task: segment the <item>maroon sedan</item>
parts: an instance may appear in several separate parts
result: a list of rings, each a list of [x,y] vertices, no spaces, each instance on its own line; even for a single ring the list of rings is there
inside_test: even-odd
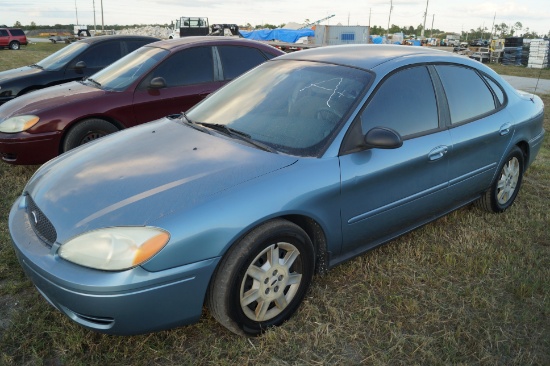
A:
[[[0,154],[3,161],[12,164],[39,164],[82,144],[110,133],[169,115],[185,111],[234,78],[265,61],[283,54],[280,50],[262,43],[243,39],[216,37],[189,37],[180,39],[155,42],[139,49],[86,79],[43,89],[24,95],[0,106]]]

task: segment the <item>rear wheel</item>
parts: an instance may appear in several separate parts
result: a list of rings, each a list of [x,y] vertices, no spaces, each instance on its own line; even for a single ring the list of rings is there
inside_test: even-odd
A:
[[[118,131],[118,128],[112,124],[102,119],[87,119],[79,123],[69,130],[64,140],[63,147],[63,152],[67,151],[86,143],[102,137],[108,134]]]
[[[224,326],[236,334],[253,336],[258,335],[270,327],[279,325],[291,317],[297,309],[306,293],[313,275],[315,265],[313,245],[305,232],[298,226],[286,220],[275,219],[253,230],[231,249],[222,260],[214,276],[208,292],[207,302],[213,316]]]
[[[10,49],[14,50],[18,50],[20,49],[20,45],[19,42],[13,41],[9,44]]]
[[[517,195],[521,185],[524,168],[524,156],[522,150],[517,146],[513,148],[499,168],[499,173],[489,190],[476,202],[476,206],[491,212],[499,213],[504,211],[512,205]]]

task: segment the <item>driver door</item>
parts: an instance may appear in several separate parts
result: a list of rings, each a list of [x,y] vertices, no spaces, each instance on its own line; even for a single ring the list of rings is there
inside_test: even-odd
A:
[[[340,156],[342,201],[341,210],[344,255],[363,251],[427,221],[445,211],[448,206],[447,188],[448,182],[449,157],[452,147],[449,131],[440,125],[438,107],[430,74],[426,66],[418,66],[402,70],[393,74],[382,83],[355,122],[361,124],[363,135],[374,127],[384,127],[393,129],[401,135],[404,141],[401,147],[393,149],[369,148],[361,151]]]
[[[214,63],[212,47],[204,46],[184,49],[167,58],[148,75],[143,80],[135,90],[133,107],[135,120],[137,124],[154,120],[172,114],[185,112],[221,86],[220,82],[214,79]],[[158,77],[162,77],[166,83],[166,87],[158,89],[153,89],[148,86],[151,80]]]

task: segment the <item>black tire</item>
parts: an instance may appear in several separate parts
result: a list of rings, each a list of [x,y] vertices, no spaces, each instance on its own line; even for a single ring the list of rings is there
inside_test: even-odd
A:
[[[9,48],[12,50],[18,50],[20,49],[20,45],[19,42],[15,41],[13,41],[9,44]]]
[[[26,90],[22,93],[19,95],[24,95],[34,91],[38,90],[38,88],[31,88],[27,90]]]
[[[80,122],[70,129],[64,139],[62,151],[65,152],[86,143],[114,132],[118,132],[118,128],[112,124],[102,119],[88,119]]]
[[[499,168],[497,175],[489,190],[485,192],[483,196],[475,202],[476,206],[487,211],[497,213],[503,212],[512,205],[519,191],[522,181],[524,170],[524,155],[522,151],[519,147],[515,146],[510,152]]]
[[[214,318],[229,330],[240,335],[257,336],[270,327],[280,325],[291,317],[298,308],[308,289],[314,273],[315,263],[314,249],[311,240],[300,227],[286,220],[275,219],[256,228],[249,233],[239,242],[234,245],[223,258],[214,275],[207,294],[207,304]],[[279,259],[275,264],[271,259],[275,257]]]

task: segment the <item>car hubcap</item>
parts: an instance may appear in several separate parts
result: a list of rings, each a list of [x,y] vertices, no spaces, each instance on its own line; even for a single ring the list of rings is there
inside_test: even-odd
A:
[[[500,178],[497,185],[497,200],[499,204],[503,205],[507,203],[513,195],[516,189],[520,174],[520,166],[519,161],[516,157],[512,157],[505,165],[502,170]]]
[[[89,132],[81,141],[81,145],[99,138],[105,136],[105,133],[99,132]]]
[[[270,246],[263,250],[253,261],[247,270],[241,286],[240,295],[240,304],[245,315],[250,319],[256,321],[266,321],[278,315],[285,309],[295,296],[300,285],[302,277],[302,267],[300,253],[294,245],[282,242]]]

